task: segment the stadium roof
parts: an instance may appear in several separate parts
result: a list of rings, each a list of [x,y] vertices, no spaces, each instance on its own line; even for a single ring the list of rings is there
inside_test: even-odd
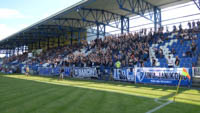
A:
[[[42,31],[50,35],[51,36],[56,36],[51,33],[56,31],[58,34],[60,30],[67,31],[80,29],[85,29],[89,26],[96,26],[97,20],[98,19],[102,18],[102,23],[105,24],[107,23],[106,19],[97,15],[97,13],[105,12],[106,15],[111,15],[109,16],[110,20],[108,21],[115,21],[116,18],[112,18],[112,14],[113,15],[117,17],[123,16],[128,17],[138,15],[140,15],[142,11],[139,6],[137,1],[143,1],[141,5],[143,5],[143,3],[148,3],[149,6],[154,6],[160,8],[160,9],[185,3],[192,1],[190,0],[83,0],[78,3],[67,8],[55,14],[36,23],[12,35],[8,37],[0,42],[0,47],[5,49],[6,46],[2,46],[5,45],[10,46],[6,48],[15,48],[17,45],[17,43],[19,47],[21,45],[18,43],[22,43],[22,45],[27,43],[27,41],[33,40],[37,40],[39,39],[34,37],[41,37],[45,35],[41,33],[43,32]],[[122,9],[131,9],[130,4],[135,7],[134,8],[134,12],[137,12],[135,13],[129,12]],[[135,1],[130,3],[129,1]],[[121,3],[122,7],[119,7]],[[153,11],[153,8],[149,10]],[[148,12],[143,12],[146,13]]]

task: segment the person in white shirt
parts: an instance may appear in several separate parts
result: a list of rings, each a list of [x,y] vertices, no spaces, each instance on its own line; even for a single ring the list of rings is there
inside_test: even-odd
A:
[[[169,68],[173,68],[174,67],[174,63],[172,58],[171,58],[169,55],[167,60],[168,66]]]

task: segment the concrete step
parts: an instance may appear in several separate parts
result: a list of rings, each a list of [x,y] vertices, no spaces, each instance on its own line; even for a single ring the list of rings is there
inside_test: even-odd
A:
[[[200,78],[192,78],[192,81],[197,82],[199,82],[200,84]]]
[[[200,88],[200,84],[192,83],[192,87]]]
[[[193,79],[200,79],[200,75],[196,75],[191,78]]]
[[[195,87],[200,87],[200,76],[195,76],[197,77],[193,77],[192,80],[192,86]]]

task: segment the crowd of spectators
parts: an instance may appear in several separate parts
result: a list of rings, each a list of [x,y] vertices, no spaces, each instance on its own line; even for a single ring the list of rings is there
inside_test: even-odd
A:
[[[69,46],[53,48],[48,50],[44,51],[38,55],[34,55],[34,57],[30,58],[28,57],[28,53],[24,53],[23,55],[14,56],[4,59],[3,64],[8,64],[12,62],[28,64],[35,65],[40,65],[48,67],[64,66],[62,65],[69,66],[82,67],[87,66],[91,67],[92,66],[102,66],[111,67],[115,66],[115,62],[120,61],[122,67],[129,66],[133,67],[135,66],[144,67],[145,62],[150,61],[149,54],[149,48],[151,44],[162,43],[166,40],[168,40],[168,35],[164,35],[169,32],[167,28],[166,33],[164,33],[164,27],[160,27],[157,32],[153,32],[152,29],[147,32],[147,29],[143,29],[139,32],[135,33],[131,33],[120,35],[115,35],[107,36],[103,38],[98,38],[94,40],[89,42],[85,41],[81,41],[81,43],[75,44]],[[198,21],[197,23],[193,22],[188,24],[189,29],[183,29],[181,24],[177,30],[176,26],[173,26],[173,32],[178,32],[177,37],[182,43],[188,40],[195,40],[198,38],[192,34],[200,31],[200,22]],[[185,53],[187,57],[188,56],[194,56],[197,46],[197,44],[193,41],[191,45],[191,50]],[[156,58],[164,58],[163,50],[159,48],[160,49],[155,48]],[[155,58],[152,58],[153,61],[152,66],[156,65]],[[172,54],[176,54],[174,47],[171,51]]]
[[[116,36],[110,36],[106,37],[103,39],[97,39],[91,42],[91,44],[88,44],[86,48],[89,50],[87,51],[92,51],[86,56],[81,56],[75,57],[75,62],[79,61],[82,65],[95,66],[103,65],[106,66],[114,66],[114,63],[118,61],[120,61],[122,66],[134,66],[138,64],[141,66],[144,66],[144,62],[146,62],[149,58],[149,42],[151,39],[151,37],[145,36],[140,36],[140,34],[136,34],[127,34]],[[72,63],[74,63],[73,60]]]
[[[89,66],[102,66],[100,65],[109,66],[114,66],[115,61],[120,61],[122,66],[136,66],[134,65],[144,66],[144,62],[145,62],[150,59],[149,58],[149,43],[152,43],[153,39],[153,33],[151,30],[146,36],[146,31],[142,29],[142,32],[133,34],[132,33],[120,35],[116,35],[108,36],[102,39],[103,38],[96,39],[90,42],[84,41],[81,42],[81,44],[74,44],[73,46],[69,46],[57,48],[52,49],[45,51],[38,55],[33,55],[36,57],[30,58],[28,57],[28,53],[24,53],[23,55],[9,57],[4,60],[4,64],[7,64],[11,62],[20,62],[20,63],[24,62],[24,64],[33,64],[44,65],[48,67],[55,67],[58,65],[74,66],[78,67]]]
[[[82,45],[82,49],[78,49],[76,52],[72,52],[65,56],[62,62],[64,65],[69,66],[74,66],[79,67],[90,66],[88,67],[95,66],[102,66],[100,65],[106,66],[113,67],[115,62],[120,61],[123,67],[124,66],[133,66],[137,65],[144,66],[144,62],[146,62],[149,58],[149,42],[151,39],[151,37],[145,36],[140,36],[140,34],[134,34],[134,35],[130,33],[131,34],[127,34],[116,36],[117,35],[105,37],[104,39],[99,38],[94,40],[89,43],[87,41],[83,41],[81,45]]]

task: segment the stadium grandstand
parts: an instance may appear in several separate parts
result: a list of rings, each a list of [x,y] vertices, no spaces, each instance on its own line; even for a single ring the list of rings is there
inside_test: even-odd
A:
[[[190,3],[191,4],[190,0],[165,0],[161,1],[155,0],[109,0],[104,1],[100,0],[84,0],[45,19],[8,37],[0,42],[1,46],[1,53],[6,54],[1,67],[1,72],[16,73],[23,72],[23,68],[29,65],[33,74],[48,75],[58,75],[61,66],[70,67],[98,67],[99,72],[98,76],[104,76],[100,72],[106,73],[102,70],[108,69],[110,73],[115,68],[123,68],[130,67],[134,68],[139,67],[157,67],[164,68],[171,67],[175,68],[180,67],[184,67],[190,69],[193,67],[198,66],[198,58],[200,50],[200,45],[198,44],[200,41],[200,33],[199,35],[200,24],[199,20],[191,20],[182,22],[187,24],[183,28],[181,22],[166,24],[167,25],[162,25],[162,10],[179,4]],[[129,27],[133,25],[129,22],[133,22],[138,18],[143,18],[151,22],[140,25],[141,26],[146,26],[149,28],[143,28],[138,30],[134,29],[140,26]],[[199,7],[198,1],[193,1],[192,3]],[[49,71],[48,68],[54,69],[58,71]],[[180,17],[176,18],[170,19],[168,21],[182,18]],[[115,67],[118,62],[119,67]],[[116,29],[118,30],[110,31],[112,29]],[[165,23],[168,20],[164,20]],[[121,78],[115,78],[119,80]],[[101,79],[101,77],[96,78]]]
[[[200,51],[200,33],[200,20],[193,20],[162,25],[162,10],[180,4],[191,3],[190,0],[161,0],[163,1],[154,0],[84,0],[51,16],[12,35],[1,41],[1,53],[6,55],[1,64],[1,71],[8,73],[23,73],[24,68],[28,65],[30,68],[32,74],[47,75],[58,75],[61,66],[67,67],[65,75],[67,76],[71,75],[71,71],[70,67],[83,68],[95,67],[96,73],[92,75],[98,79],[102,79],[104,75],[114,73],[113,77],[115,80],[127,80],[128,75],[116,78],[115,74],[115,69],[124,68],[131,68],[145,67],[150,68],[154,67],[159,68],[188,68],[188,72],[192,75],[192,67],[198,67],[198,58]],[[151,22],[139,26],[148,26],[148,28],[142,28],[138,26],[130,27],[136,18],[143,18]],[[191,2],[196,5],[199,9],[199,5],[198,1]],[[183,28],[182,23],[186,23]],[[112,29],[116,29],[113,31],[109,31]],[[179,19],[180,17],[172,19]],[[136,30],[137,27],[141,29]]]
[[[195,113],[199,113],[200,109],[200,24],[200,0],[83,0],[22,30],[11,35],[0,41],[0,54],[4,56],[0,61],[0,98],[0,113],[40,113],[44,112],[49,113],[134,113]],[[197,11],[190,11],[188,7],[195,7]],[[176,10],[180,12],[184,9],[183,14],[176,14]]]

